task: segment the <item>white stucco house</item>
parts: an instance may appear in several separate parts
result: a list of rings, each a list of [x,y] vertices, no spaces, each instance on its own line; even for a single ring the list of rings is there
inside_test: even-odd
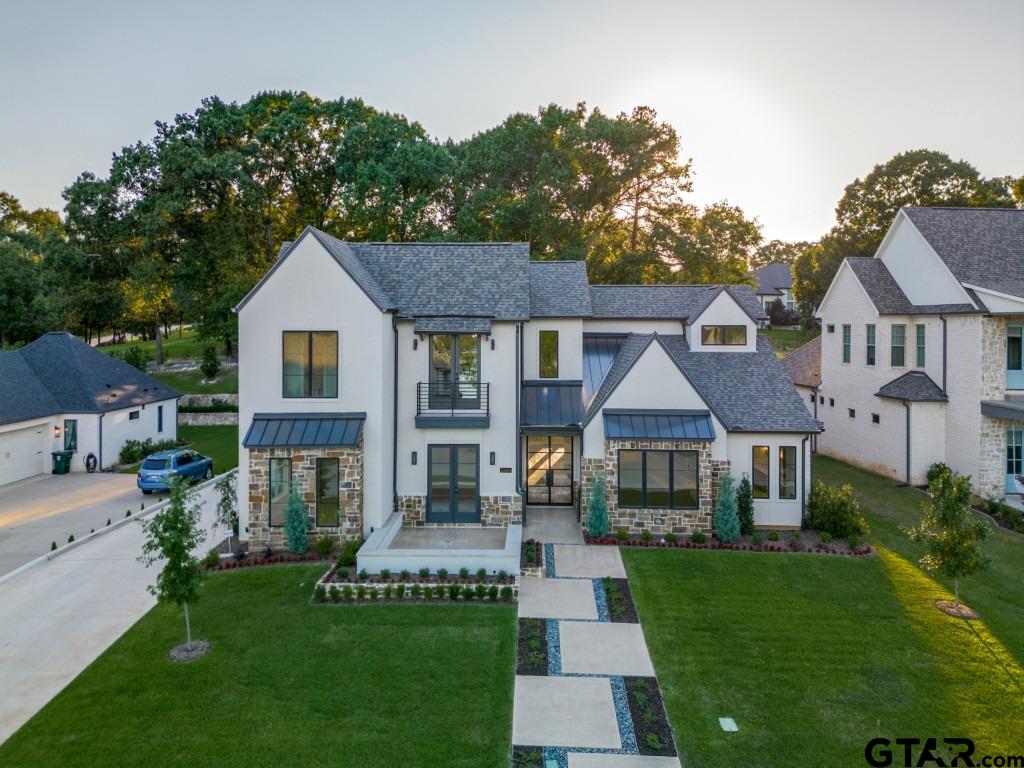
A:
[[[51,471],[53,451],[71,451],[70,472],[86,471],[92,456],[98,471],[116,465],[121,448],[128,439],[169,440],[177,437],[177,402],[181,394],[123,362],[98,351],[67,332],[50,332],[16,351],[0,351],[0,485]]]
[[[272,268],[239,305],[240,503],[245,531],[255,545],[281,544],[284,502],[294,484],[307,504],[315,535],[366,536],[384,526],[517,526],[536,509],[560,509],[583,523],[591,478],[600,472],[608,481],[607,499],[613,528],[634,532],[709,532],[717,480],[726,471],[754,479],[757,525],[799,528],[809,483],[808,437],[821,429],[793,389],[768,342],[756,333],[765,313],[748,286],[590,286],[583,262],[531,262],[526,243],[347,244],[311,227],[283,248]]]
[[[926,473],[932,462],[943,461],[962,474],[970,475],[978,496],[1015,496],[1024,490],[1024,228],[1024,209],[905,208],[897,214],[874,258],[848,258],[841,264],[817,312],[823,325],[819,345],[820,384],[815,391],[802,390],[804,398],[817,397],[816,412],[826,429],[818,439],[818,450],[914,485],[926,483]]]

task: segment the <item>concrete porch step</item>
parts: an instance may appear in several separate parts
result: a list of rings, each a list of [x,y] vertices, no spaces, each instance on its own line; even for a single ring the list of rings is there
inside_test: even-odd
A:
[[[545,543],[564,544],[579,544],[583,543],[582,533],[576,516],[576,510],[572,507],[527,506],[524,513],[523,539],[534,539]]]

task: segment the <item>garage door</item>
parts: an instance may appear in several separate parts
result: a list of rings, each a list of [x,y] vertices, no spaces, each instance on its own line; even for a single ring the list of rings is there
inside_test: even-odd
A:
[[[0,434],[0,486],[9,483],[44,472],[43,454],[45,446],[45,427],[39,426]]]

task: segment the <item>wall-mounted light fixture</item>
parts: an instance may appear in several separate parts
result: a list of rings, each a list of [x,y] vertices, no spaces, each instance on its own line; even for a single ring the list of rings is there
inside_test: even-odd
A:
[[[54,428],[54,439],[59,439],[61,436],[61,429],[60,425],[55,425]]]
[[[492,451],[491,451],[489,455],[489,462],[492,466],[496,464],[496,452]]]
[[[412,450],[411,455],[411,464],[413,465],[417,465],[418,459],[417,452]]]
[[[491,337],[490,344],[490,348],[493,352],[495,349],[495,339]]]
[[[418,346],[418,339],[414,337],[413,340],[413,351],[417,350]]]

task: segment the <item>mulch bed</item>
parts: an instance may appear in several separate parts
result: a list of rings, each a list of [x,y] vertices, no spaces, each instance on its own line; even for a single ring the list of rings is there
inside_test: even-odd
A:
[[[529,539],[522,542],[521,551],[520,568],[540,568],[543,562],[543,546],[541,542],[533,539]]]
[[[210,642],[202,640],[197,640],[192,642],[192,649],[188,648],[186,642],[176,646],[168,653],[168,657],[171,661],[184,663],[194,660],[203,656],[211,650],[212,646]]]
[[[518,633],[516,675],[523,675],[546,676],[548,672],[547,625],[546,619],[520,618],[518,622]]]
[[[973,620],[978,618],[978,614],[972,609],[961,602],[958,606],[954,601],[944,600],[939,600],[934,603],[939,610],[953,617],[968,620]]]
[[[605,577],[602,581],[605,593],[610,619],[614,623],[640,623],[627,579]]]
[[[670,726],[665,711],[659,687],[655,677],[624,677],[624,683],[638,748],[641,755],[676,756],[676,751]]]
[[[288,564],[318,562],[327,562],[330,558],[323,558],[318,554],[311,552],[303,555],[287,554],[271,554],[261,553],[257,556],[238,558],[231,560],[223,560],[219,565],[205,568],[207,572],[221,571],[280,564]]]
[[[512,768],[544,768],[543,763],[543,748],[538,746],[513,746],[512,759]]]
[[[369,585],[381,585],[406,583],[433,584],[453,584],[474,586],[478,584],[491,585],[512,585],[516,576],[506,573],[503,578],[500,574],[485,575],[481,579],[478,573],[470,572],[464,577],[459,573],[447,573],[442,577],[435,573],[423,577],[417,572],[409,572],[403,577],[402,573],[389,572],[386,579],[380,574],[367,574],[366,578],[360,578],[354,567],[346,567],[335,564],[325,575],[323,581],[330,583],[361,583]]]
[[[802,553],[844,556],[868,556],[876,553],[870,545],[859,545],[857,550],[852,550],[843,542],[822,542],[815,532],[803,532],[798,540],[792,534],[782,533],[777,540],[772,541],[763,536],[760,544],[754,544],[751,537],[741,537],[738,541],[731,543],[724,543],[710,537],[699,543],[688,538],[671,540],[664,538],[653,538],[646,540],[640,537],[631,537],[624,539],[614,536],[594,538],[585,533],[585,540],[587,544],[645,548],[671,548],[701,550],[723,550],[736,551]]]

